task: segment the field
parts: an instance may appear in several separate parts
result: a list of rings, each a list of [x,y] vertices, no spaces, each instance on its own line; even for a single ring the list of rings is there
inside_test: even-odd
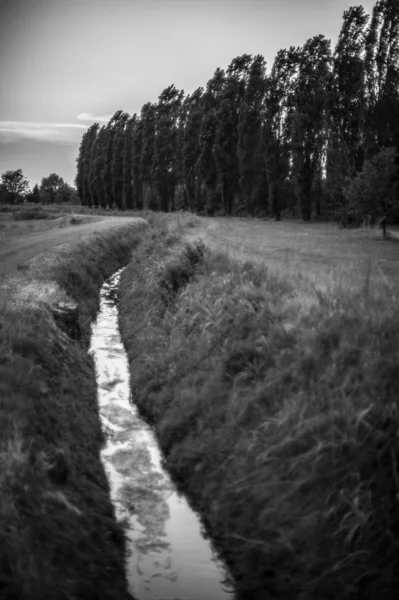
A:
[[[202,515],[209,532],[230,565],[236,581],[239,600],[344,598],[349,599],[394,598],[398,574],[399,479],[398,410],[399,318],[396,306],[398,244],[395,239],[381,240],[379,231],[341,231],[328,224],[254,222],[249,220],[192,218],[187,228],[178,215],[154,229],[142,241],[122,278],[120,327],[130,360],[132,395],[142,412],[155,426],[169,469]]]
[[[348,230],[340,229],[333,223],[319,223],[305,224],[293,219],[280,222],[245,219],[201,218],[201,224],[189,233],[189,237],[201,237],[211,249],[223,251],[233,258],[241,260],[248,259],[281,273],[292,274],[300,272],[316,282],[318,287],[343,285],[345,289],[355,289],[368,281],[374,290],[384,287],[397,289],[399,281],[399,233],[396,229],[390,232],[390,238],[386,240],[382,239],[381,230],[374,228],[364,228]]]

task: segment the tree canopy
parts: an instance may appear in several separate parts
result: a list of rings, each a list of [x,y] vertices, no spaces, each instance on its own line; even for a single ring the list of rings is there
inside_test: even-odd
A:
[[[1,175],[2,185],[2,194],[5,202],[9,202],[13,203],[21,199],[27,191],[29,187],[29,183],[27,179],[23,174],[22,169],[15,170],[9,170],[5,172]]]

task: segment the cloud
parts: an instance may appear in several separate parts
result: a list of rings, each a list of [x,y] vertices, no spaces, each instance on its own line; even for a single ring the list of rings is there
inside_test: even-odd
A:
[[[78,115],[77,114],[77,119],[80,120],[86,121],[101,122],[108,122],[110,119],[112,115],[95,115],[92,113],[82,113]]]
[[[0,141],[5,142],[12,142],[17,139],[24,138],[35,139],[50,142],[75,142],[79,139],[86,128],[84,124],[64,123],[45,123],[17,121],[0,121]]]

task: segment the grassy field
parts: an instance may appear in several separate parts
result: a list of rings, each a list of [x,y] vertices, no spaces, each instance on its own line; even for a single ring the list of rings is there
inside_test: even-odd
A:
[[[154,423],[169,468],[203,516],[209,531],[229,563],[236,580],[239,599],[390,599],[396,597],[399,580],[399,471],[399,413],[399,318],[396,304],[398,245],[395,240],[382,241],[376,231],[340,231],[326,224],[272,223],[233,219],[191,219],[188,230],[177,215],[152,230],[136,250],[122,278],[120,326],[130,361],[132,395],[142,412]]]
[[[3,280],[0,289],[0,594],[3,600],[70,600],[79,598],[128,599],[124,567],[124,532],[116,522],[106,478],[100,458],[103,436],[98,410],[94,364],[87,353],[91,322],[98,308],[98,293],[103,281],[128,260],[132,249],[139,244],[144,223],[119,228],[107,233],[93,235],[79,243],[65,244],[35,259]],[[58,302],[72,300],[79,304],[82,337],[80,342],[71,340],[53,320],[53,308]]]
[[[35,233],[39,233],[53,229],[61,228],[102,219],[103,217],[99,215],[89,215],[81,214],[71,211],[69,207],[58,206],[54,207],[50,210],[46,207],[17,205],[18,206],[0,206],[0,240]]]
[[[275,271],[291,276],[301,273],[314,280],[320,288],[341,285],[346,289],[357,290],[367,279],[374,292],[380,287],[385,288],[394,287],[396,293],[399,280],[399,232],[395,229],[391,229],[389,239],[383,240],[380,228],[339,229],[334,223],[320,223],[304,224],[297,220],[288,220],[280,222],[245,219],[211,218],[201,218],[201,225],[191,232],[191,236],[201,236],[211,249],[225,252],[232,258],[243,260],[248,259]]]

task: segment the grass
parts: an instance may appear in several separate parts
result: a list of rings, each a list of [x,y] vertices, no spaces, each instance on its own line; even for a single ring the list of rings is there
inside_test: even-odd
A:
[[[73,245],[63,245],[41,256],[3,280],[0,290],[0,596],[5,599],[44,600],[70,600],[78,598],[128,599],[124,568],[124,532],[116,520],[100,455],[104,440],[98,410],[94,363],[87,353],[91,321],[95,316],[98,305],[98,293],[103,280],[126,262],[132,249],[139,244],[141,234],[139,226],[130,225],[102,235],[97,234]],[[56,326],[50,309],[59,302],[71,299],[79,303],[82,342],[74,342]]]
[[[267,264],[268,269],[279,273],[283,272],[288,276],[296,276],[299,271],[313,278],[320,285],[324,282],[329,285],[328,281],[341,282],[346,289],[350,288],[357,289],[362,285],[364,274],[370,262],[370,283],[375,290],[381,286],[382,294],[386,293],[386,284],[395,296],[399,290],[399,272],[397,265],[399,254],[398,232],[392,229],[390,239],[383,240],[379,228],[360,228],[356,230],[348,230],[338,229],[333,223],[317,223],[307,224],[292,220],[279,222],[248,219],[210,218],[201,218],[202,225],[189,233],[189,237],[200,235],[212,250],[226,252],[232,258],[243,260],[248,259],[259,264]]]
[[[398,584],[399,473],[398,412],[399,317],[391,292],[397,276],[394,272],[376,282],[364,256],[342,274],[339,268],[338,249],[332,244],[321,252],[332,268],[321,278],[319,267],[302,270],[283,255],[267,269],[261,261],[217,249],[223,235],[222,226],[208,233],[207,242],[215,242],[213,250],[205,250],[201,242],[194,242],[202,227],[190,234],[191,245],[184,242],[178,225],[163,224],[142,242],[121,278],[120,325],[130,362],[132,396],[142,412],[154,424],[166,458],[166,464],[202,514],[209,532],[228,562],[235,577],[239,599],[386,599],[395,597]],[[297,251],[304,265],[307,248],[288,241],[288,224],[285,239],[290,253]],[[228,221],[231,242],[239,253],[239,238],[234,242],[235,225]],[[309,240],[315,258],[323,243]],[[355,243],[347,235],[346,243],[356,259]],[[313,224],[297,236],[312,235]],[[394,253],[387,245],[383,252]]]
[[[57,218],[57,213],[50,212],[44,209],[40,206],[33,206],[31,207],[24,207],[17,210],[12,213],[14,220],[26,220],[49,219],[53,219]]]
[[[97,215],[77,214],[69,210],[69,207],[58,205],[50,208],[39,205],[15,205],[0,205],[0,234],[2,239],[47,231],[60,228],[101,220],[101,216]]]

